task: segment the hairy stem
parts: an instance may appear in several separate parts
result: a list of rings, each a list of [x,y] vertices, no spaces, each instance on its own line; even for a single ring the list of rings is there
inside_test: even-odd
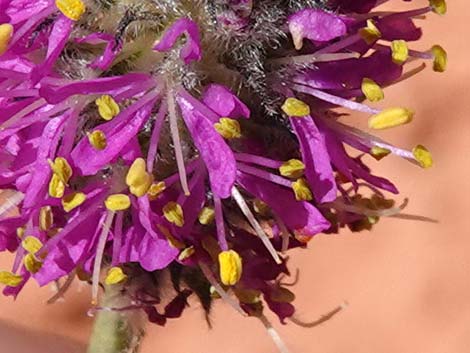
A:
[[[121,294],[121,288],[118,284],[105,287],[105,292],[102,297],[100,309],[97,311],[87,353],[138,353],[141,340],[144,334],[142,314],[139,310],[124,310],[120,311],[114,310],[110,310],[110,308],[123,308],[130,305],[130,299]]]

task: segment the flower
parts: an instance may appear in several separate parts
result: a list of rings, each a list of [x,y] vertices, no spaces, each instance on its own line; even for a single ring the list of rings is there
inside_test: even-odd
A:
[[[367,154],[377,159],[394,154],[426,169],[432,165],[431,153],[421,144],[408,151],[342,122],[338,107],[369,115],[370,130],[386,129],[410,123],[414,113],[403,107],[377,108],[372,104],[384,98],[383,89],[422,71],[424,65],[405,71],[404,67],[418,59],[431,60],[434,71],[444,72],[447,61],[446,51],[438,44],[425,52],[412,49],[411,42],[419,40],[421,32],[412,19],[430,12],[445,14],[445,1],[430,1],[429,6],[400,12],[370,12],[378,1],[207,1],[199,6],[183,1],[90,3],[87,8],[82,0],[43,0],[33,5],[22,0],[2,2],[0,33],[0,103],[3,113],[0,118],[0,186],[8,197],[0,209],[0,249],[17,253],[12,270],[0,272],[5,294],[16,296],[30,278],[44,285],[65,277],[92,281],[92,304],[98,304],[100,280],[109,286],[120,285],[152,322],[163,325],[169,318],[180,317],[190,294],[195,292],[208,312],[216,293],[242,314],[256,316],[273,332],[264,315],[264,303],[284,321],[294,315],[293,295],[283,284],[281,277],[289,274],[286,253],[290,248],[303,247],[317,234],[336,232],[346,226],[357,231],[370,228],[382,217],[402,211],[381,190],[397,194],[397,188],[385,178],[374,175],[366,164]],[[161,312],[156,307],[160,300],[148,278],[152,273],[170,269],[177,294]],[[345,145],[361,153],[354,157]],[[364,186],[373,193],[368,197],[363,194]]]

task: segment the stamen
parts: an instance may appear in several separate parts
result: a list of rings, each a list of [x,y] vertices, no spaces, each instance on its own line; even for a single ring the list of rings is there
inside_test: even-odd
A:
[[[36,254],[43,246],[42,242],[37,238],[33,236],[28,236],[21,242],[22,246],[28,253],[32,254]]]
[[[42,106],[47,104],[46,100],[44,98],[40,98],[42,99],[37,100],[24,108],[0,125],[0,131],[6,129],[24,117],[37,109],[42,107]]]
[[[147,193],[151,201],[157,199],[160,194],[166,189],[166,185],[164,181],[159,181],[161,182],[154,183],[151,185]]]
[[[214,208],[210,207],[203,207],[201,211],[199,212],[198,219],[200,223],[204,225],[208,225],[213,223],[215,218],[215,212]]]
[[[408,109],[402,108],[388,108],[375,115],[369,118],[368,124],[370,128],[375,129],[386,129],[395,127],[403,125],[411,122],[414,114],[414,112]]]
[[[155,160],[157,153],[159,139],[162,127],[165,120],[165,117],[168,111],[168,107],[166,102],[167,101],[163,100],[160,105],[158,112],[155,119],[154,125],[150,139],[148,152],[147,155],[147,169],[148,173],[152,173]]]
[[[62,157],[57,157],[54,161],[48,160],[48,162],[54,174],[57,175],[62,182],[67,185],[67,184],[70,179],[72,175],[72,169],[70,165],[66,159]]]
[[[61,201],[62,206],[65,212],[70,212],[77,207],[84,203],[87,197],[84,193],[80,192],[74,192],[63,197]]]
[[[317,63],[322,62],[326,62],[343,60],[355,58],[359,58],[361,56],[357,53],[334,53],[316,54],[318,53],[311,54],[294,56],[282,58],[277,58],[268,60],[268,63],[274,66],[287,65],[301,65]]]
[[[146,161],[142,158],[136,158],[127,172],[126,179],[126,183],[129,187],[130,192],[137,197],[145,195],[151,186],[153,181],[153,178],[151,174],[147,173],[146,168]]]
[[[240,280],[242,273],[242,260],[240,256],[236,251],[232,250],[222,251],[218,256],[219,265],[220,273],[220,278],[222,283],[227,286],[232,286],[236,284]]]
[[[163,214],[165,218],[168,222],[172,223],[181,228],[184,224],[184,217],[183,210],[180,204],[176,203],[177,202],[169,201],[163,208]]]
[[[283,253],[283,254],[288,250],[289,246],[290,234],[285,224],[280,217],[276,214],[274,214],[274,218],[280,229],[280,232],[282,240],[281,253]]]
[[[298,99],[290,97],[291,98],[287,98],[281,108],[285,114],[289,116],[290,117],[302,117],[310,115],[310,107],[304,102]]]
[[[0,56],[4,54],[7,51],[13,32],[14,29],[12,25],[8,23],[5,23],[0,25]]]
[[[232,196],[235,200],[239,207],[242,212],[255,231],[258,236],[262,241],[265,246],[277,264],[281,264],[282,261],[276,251],[267,235],[264,231],[252,212],[248,206],[242,195],[236,187],[232,187]]]
[[[279,350],[279,352],[284,353],[289,353],[289,351],[279,334],[274,328],[265,315],[261,315],[259,318],[267,330],[268,333]]]
[[[223,251],[224,251],[228,250],[228,246],[225,233],[225,228],[223,215],[223,211],[221,199],[218,196],[214,195],[213,197],[215,212],[216,228],[217,232],[217,236],[218,242],[222,250]]]
[[[282,176],[295,179],[299,178],[303,176],[305,170],[305,166],[303,162],[301,160],[295,159],[290,159],[284,163],[279,167],[279,171]]]
[[[64,194],[65,190],[65,184],[60,178],[57,174],[54,173],[49,183],[48,190],[49,195],[54,198],[62,198]]]
[[[57,291],[52,297],[47,300],[47,304],[52,304],[63,297],[67,290],[69,289],[75,278],[76,272],[76,270],[73,270],[67,277],[64,283]]]
[[[193,255],[194,255],[195,251],[195,249],[193,245],[182,250],[178,256],[178,260],[180,261],[184,261]]]
[[[348,306],[348,302],[344,302],[344,303],[338,306],[329,312],[323,315],[318,319],[312,322],[308,322],[308,323],[303,322],[294,316],[290,317],[289,320],[293,322],[295,324],[302,327],[307,328],[312,328],[317,326],[329,320],[335,316],[337,314]]]
[[[108,237],[110,230],[115,214],[113,210],[108,209],[105,220],[103,224],[101,233],[99,237],[95,258],[92,277],[92,305],[98,305],[98,294],[100,275],[103,258],[105,248]]]
[[[392,152],[388,149],[377,146],[373,146],[370,151],[370,153],[375,159],[379,161],[390,154]]]
[[[409,52],[407,43],[403,40],[395,40],[391,42],[392,57],[392,61],[396,64],[401,65],[406,62],[409,56]]]
[[[376,26],[373,20],[369,18],[366,22],[366,27],[360,29],[358,33],[366,43],[370,45],[374,43],[376,41],[381,38],[382,35],[380,31]]]
[[[108,196],[105,201],[105,205],[108,210],[111,211],[120,211],[128,209],[131,205],[131,202],[129,196],[124,194],[115,194]]]
[[[432,167],[433,163],[433,159],[431,153],[422,145],[418,145],[414,148],[413,148],[412,152],[414,156],[422,168],[428,168]]]
[[[291,186],[291,181],[287,179],[277,175],[270,173],[266,171],[249,166],[240,163],[237,164],[239,170],[249,174],[254,175],[261,178],[280,185],[290,188]]]
[[[87,136],[90,143],[95,149],[100,150],[104,150],[107,146],[107,140],[105,134],[100,130],[96,130],[91,133],[87,133]]]
[[[262,166],[273,169],[277,169],[281,166],[283,162],[255,155],[253,155],[245,153],[235,153],[235,157],[237,161],[246,162],[244,163],[258,164],[256,165]]]
[[[23,281],[23,276],[19,275],[6,271],[0,271],[0,284],[1,284],[12,287],[16,287],[22,283]]]
[[[210,268],[205,263],[199,262],[199,266],[204,275],[209,282],[222,299],[232,307],[243,316],[248,316],[246,312],[240,307],[239,303],[232,299],[228,294],[217,281]]]
[[[431,49],[434,58],[433,63],[433,70],[437,72],[441,72],[441,73],[445,71],[447,66],[447,53],[442,47],[438,45],[434,45]]]
[[[430,5],[432,8],[433,12],[438,13],[436,14],[442,15],[446,14],[447,10],[447,5],[445,0],[430,0]]]
[[[299,179],[291,184],[293,190],[295,194],[295,197],[297,201],[309,201],[313,200],[313,195],[309,185],[305,178],[299,178]]]
[[[121,249],[122,244],[123,222],[124,215],[123,212],[118,212],[116,216],[114,231],[113,236],[112,262],[113,267],[119,263],[119,257]]]
[[[107,285],[111,285],[124,283],[127,279],[128,277],[123,271],[121,267],[113,267],[108,270],[107,275],[105,279],[105,284]]]
[[[225,117],[221,117],[218,123],[213,124],[215,129],[220,135],[226,139],[234,139],[239,138],[242,136],[241,132],[241,128],[239,123],[237,120]]]
[[[172,136],[174,147],[175,154],[181,186],[185,195],[188,196],[190,195],[185,167],[184,159],[181,142],[178,130],[178,124],[176,112],[176,107],[173,92],[168,90],[167,99],[169,111],[169,116],[170,128]]]
[[[58,9],[68,18],[74,21],[78,21],[85,12],[86,10],[85,4],[80,0],[56,0],[55,3]]]
[[[100,115],[104,120],[109,121],[111,120],[120,113],[120,108],[119,106],[114,99],[114,98],[109,95],[104,95],[97,99],[96,99],[95,103],[98,108],[98,111]]]
[[[53,216],[53,214],[50,206],[45,206],[40,209],[39,216],[39,229],[42,231],[46,231],[50,229],[54,221]]]
[[[367,99],[372,102],[377,102],[384,99],[384,93],[381,87],[374,81],[368,78],[364,78],[361,85],[361,90]]]
[[[37,259],[34,254],[28,253],[30,254],[26,254],[23,260],[24,267],[25,267],[27,271],[33,274],[37,273],[41,268],[42,266],[42,262]]]

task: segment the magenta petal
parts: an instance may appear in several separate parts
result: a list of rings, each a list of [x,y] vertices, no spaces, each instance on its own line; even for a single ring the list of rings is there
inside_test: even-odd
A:
[[[297,12],[289,17],[288,22],[290,32],[297,48],[301,47],[302,41],[305,38],[315,41],[323,42],[331,40],[343,35],[347,33],[347,27],[340,16],[317,9],[306,9]]]
[[[291,124],[299,141],[303,160],[305,167],[305,173],[308,180],[316,201],[320,203],[332,201],[336,199],[337,193],[336,183],[327,149],[325,145],[323,134],[319,130],[310,116],[302,118],[290,118]]]
[[[308,202],[296,200],[292,191],[283,188],[257,177],[242,173],[238,173],[237,182],[247,191],[254,196],[260,199],[269,205],[273,210],[285,223],[288,228],[304,236],[311,237],[329,228],[330,224],[316,208]]]
[[[193,61],[199,61],[201,58],[201,49],[200,36],[197,24],[188,18],[180,18],[173,23],[165,32],[160,40],[153,49],[158,51],[165,52],[169,51],[173,47],[180,36],[186,33],[186,42],[180,52],[180,58],[187,64]]]
[[[240,117],[249,118],[250,114],[249,108],[234,94],[230,90],[224,86],[216,84],[211,84],[205,91],[203,97],[203,102],[214,111],[221,117],[227,117],[236,119]]]
[[[189,94],[181,90],[177,97],[177,100],[181,110],[183,118],[202,157],[209,173],[209,177],[212,191],[221,198],[228,198],[231,194],[231,190],[236,178],[236,162],[232,151],[222,137],[215,129],[212,122],[205,116],[191,103],[187,97]]]
[[[109,68],[116,57],[121,50],[122,46],[121,42],[116,41],[115,37],[109,34],[105,33],[93,33],[85,37],[75,40],[78,43],[100,44],[105,43],[106,45],[105,49],[102,55],[96,58],[90,65],[91,68],[105,70]]]
[[[87,137],[83,138],[74,149],[71,154],[71,158],[74,165],[82,175],[94,175],[107,164],[113,161],[120,154],[123,149],[138,133],[149,117],[156,100],[156,97],[139,108],[136,112],[135,107],[131,106],[120,114],[122,123],[116,127],[116,123],[113,121],[101,125],[97,128],[105,133],[107,140],[107,146],[104,150],[98,151],[91,145]],[[134,105],[142,105],[138,103]]]
[[[44,98],[51,104],[56,104],[71,96],[79,94],[85,95],[98,94],[105,94],[116,95],[132,88],[137,87],[141,88],[143,92],[148,87],[148,83],[152,82],[151,76],[141,73],[131,73],[120,76],[117,76],[101,78],[89,80],[83,80],[77,81],[61,86],[57,86],[50,84],[43,84],[40,90],[40,96]]]

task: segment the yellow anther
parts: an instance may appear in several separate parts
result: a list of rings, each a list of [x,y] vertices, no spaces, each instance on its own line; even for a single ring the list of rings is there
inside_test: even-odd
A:
[[[287,116],[292,117],[302,117],[310,115],[310,107],[304,102],[298,99],[290,97],[291,98],[287,98],[281,108],[282,110]]]
[[[24,239],[23,238],[25,234],[25,230],[26,230],[25,226],[21,226],[23,227],[18,227],[16,230],[17,237],[20,239]]]
[[[442,47],[438,45],[434,45],[431,49],[431,51],[434,57],[433,62],[433,70],[436,72],[443,72],[446,70],[447,64],[447,53]]]
[[[41,241],[37,238],[33,236],[28,236],[21,242],[22,246],[28,253],[35,254],[41,249],[43,245]]]
[[[103,119],[108,121],[112,119],[120,113],[120,109],[118,104],[116,102],[111,96],[107,95],[104,95],[97,99],[96,98],[95,104],[97,105],[98,109],[100,115]]]
[[[171,201],[166,204],[163,208],[163,212],[164,216],[168,222],[172,223],[181,228],[184,224],[184,216],[182,207],[178,203]]]
[[[218,256],[219,265],[220,269],[220,276],[221,282],[225,285],[229,286],[234,285],[240,280],[242,273],[242,260],[238,253],[233,250],[229,250],[227,251],[222,251]]]
[[[181,251],[178,257],[179,262],[180,261],[183,261],[187,259],[192,256],[195,252],[195,248],[192,246],[190,246]]]
[[[288,303],[293,302],[295,299],[295,294],[286,288],[282,287],[278,287],[273,291],[271,292],[270,296],[271,300],[276,301],[274,302]]]
[[[84,193],[80,192],[74,192],[63,197],[62,201],[61,199],[62,206],[65,211],[65,212],[69,212],[78,207],[86,200],[86,196]]]
[[[53,214],[50,206],[45,206],[40,209],[39,216],[39,226],[40,230],[45,231],[49,230],[50,229],[52,225],[54,220],[53,218]]]
[[[14,29],[12,25],[8,23],[6,23],[0,25],[0,55],[2,55],[7,51],[10,40],[13,34]]]
[[[105,201],[105,205],[108,210],[113,211],[120,211],[128,209],[131,205],[130,197],[124,194],[114,194],[109,196],[108,196],[106,200]]]
[[[363,93],[368,100],[372,102],[377,102],[383,99],[384,99],[384,93],[381,87],[374,81],[368,78],[364,78],[361,85],[361,89]]]
[[[17,275],[7,271],[0,271],[0,284],[6,285],[8,286],[15,287],[21,284],[23,280],[23,278],[21,275]]]
[[[105,284],[108,285],[120,284],[126,281],[128,277],[123,271],[120,267],[111,267],[107,272],[107,274],[105,280]]]
[[[204,225],[208,225],[212,223],[213,223],[215,216],[215,212],[214,208],[210,207],[204,207],[199,213],[198,218],[199,222]]]
[[[442,15],[446,14],[447,10],[447,5],[445,0],[429,0],[431,8],[432,6],[433,12],[434,12],[440,15]]]
[[[160,231],[167,239],[169,244],[173,247],[177,249],[183,249],[187,246],[185,244],[176,238],[172,235],[169,229],[162,225],[157,224],[157,226]]]
[[[304,178],[299,178],[298,180],[292,183],[292,187],[294,191],[295,195],[297,201],[309,201],[313,200],[313,195],[307,182]]]
[[[420,166],[424,168],[428,168],[432,167],[433,163],[433,159],[431,154],[425,147],[421,145],[416,145],[418,146],[414,147],[412,151],[414,156],[420,165]]]
[[[49,183],[49,195],[54,198],[59,198],[63,197],[65,189],[65,183],[61,180],[57,174],[53,174],[51,179]]]
[[[376,160],[380,160],[387,156],[391,153],[391,151],[385,148],[380,147],[376,146],[373,146],[370,151],[370,153]]]
[[[126,176],[126,183],[129,187],[132,194],[138,197],[145,195],[152,185],[153,179],[152,175],[146,172],[146,164],[144,158],[137,158],[130,167],[128,172]]]
[[[100,130],[96,130],[92,132],[87,134],[88,139],[90,143],[94,148],[98,150],[102,150],[106,148],[107,146],[107,140],[105,134]]]
[[[147,193],[149,197],[150,200],[154,200],[166,189],[166,185],[165,182],[161,181],[162,182],[153,183],[150,187]]]
[[[391,42],[392,57],[392,61],[396,64],[401,66],[407,60],[409,56],[408,46],[405,40],[395,40]]]
[[[74,21],[78,21],[84,13],[86,9],[85,4],[80,0],[56,0],[55,3],[57,7],[65,16]]]
[[[219,134],[223,137],[227,139],[231,139],[240,138],[241,136],[241,129],[240,125],[238,121],[234,119],[223,117],[224,118],[220,118],[219,122],[215,123],[214,127]]]
[[[270,208],[266,203],[261,200],[257,199],[256,198],[253,202],[253,207],[255,212],[263,216],[266,216],[270,214]]]
[[[368,19],[366,23],[366,27],[362,28],[359,30],[359,34],[368,45],[372,44],[376,41],[381,38],[382,35],[380,31],[376,26],[373,20],[372,19]]]
[[[404,108],[388,108],[375,115],[369,118],[368,124],[370,128],[375,129],[384,129],[391,128],[406,124],[412,121],[413,115],[414,117],[414,112],[408,109]]]
[[[65,158],[61,157],[57,157],[54,161],[48,160],[50,166],[54,174],[56,174],[59,178],[64,184],[67,184],[70,179],[72,175],[72,170],[69,163],[68,162]]]
[[[302,177],[304,173],[305,169],[305,166],[303,162],[297,159],[291,159],[283,163],[279,169],[280,174],[283,176],[296,179]]]
[[[33,274],[38,272],[41,268],[42,266],[42,262],[37,259],[33,254],[28,254],[24,256],[23,262],[26,269],[26,270]]]

